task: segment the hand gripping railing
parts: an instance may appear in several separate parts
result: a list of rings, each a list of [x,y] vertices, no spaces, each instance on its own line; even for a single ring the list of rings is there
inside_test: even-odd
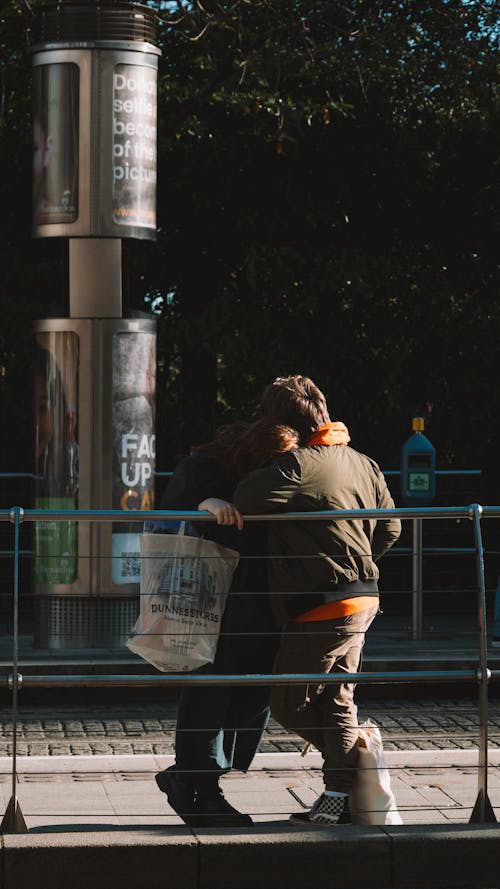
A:
[[[30,675],[21,676],[18,672],[19,624],[19,529],[22,521],[76,521],[131,522],[130,513],[119,510],[24,510],[18,506],[7,510],[0,510],[0,521],[11,521],[14,526],[13,625],[12,674],[0,678],[12,691],[12,793],[0,829],[4,832],[25,832],[27,828],[17,797],[17,702],[19,687],[81,686],[113,687],[135,685],[159,686],[212,685],[302,685],[306,683],[339,684],[336,674],[282,674],[234,675],[162,674],[149,676],[133,675],[60,675],[56,676]],[[491,678],[499,676],[500,671],[489,671],[487,659],[486,597],[481,517],[500,517],[500,507],[484,507],[474,504],[466,507],[437,507],[382,510],[343,510],[246,516],[244,521],[324,521],[334,516],[336,520],[369,519],[380,520],[394,518],[405,520],[468,518],[473,525],[476,566],[479,664],[477,669],[413,671],[343,674],[343,682],[383,684],[403,684],[418,681],[431,683],[476,680],[479,688],[479,730],[478,791],[470,822],[493,823],[496,819],[488,795],[488,684]],[[140,512],[142,521],[163,519],[214,522],[216,518],[204,512],[153,510]]]

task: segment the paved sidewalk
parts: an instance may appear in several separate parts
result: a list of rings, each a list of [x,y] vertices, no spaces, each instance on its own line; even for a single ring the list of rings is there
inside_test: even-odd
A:
[[[176,705],[159,696],[152,702],[136,688],[121,702],[100,700],[95,693],[76,692],[73,704],[63,704],[55,694],[45,694],[37,703],[21,689],[19,697],[17,797],[30,832],[3,835],[0,850],[0,889],[209,889],[500,889],[500,826],[468,823],[477,796],[478,736],[477,685],[471,681],[468,697],[442,700],[432,686],[419,686],[426,699],[365,699],[359,686],[360,723],[371,717],[381,728],[394,791],[403,826],[301,828],[289,823],[289,813],[307,809],[322,787],[319,754],[300,757],[301,741],[272,722],[249,775],[234,773],[223,779],[225,794],[236,807],[253,815],[252,828],[193,831],[180,821],[154,783],[154,772],[172,763]],[[364,669],[385,670],[477,668],[477,632],[473,616],[470,621],[434,621],[422,642],[409,642],[408,627],[395,628],[389,619],[367,641]],[[21,673],[101,673],[138,670],[129,657],[117,662],[116,651],[97,656],[96,652],[59,654],[24,651]],[[496,815],[500,819],[500,701],[490,702],[488,793]],[[5,808],[11,797],[12,714],[7,697],[0,711],[0,794]],[[499,668],[500,649],[489,649],[489,666]],[[10,670],[7,651],[3,671]]]
[[[178,827],[182,822],[169,807],[166,796],[159,792],[154,781],[154,773],[173,764],[173,756],[115,756],[19,757],[17,793],[20,805],[30,831],[62,831],[100,830],[113,826],[137,827],[147,825]],[[468,823],[477,795],[478,751],[439,750],[435,751],[395,751],[386,753],[392,787],[403,822],[407,825]],[[222,779],[225,795],[237,808],[250,814],[257,825],[280,822],[284,829],[294,830],[287,822],[289,814],[307,809],[322,790],[321,757],[317,752],[311,752],[305,757],[292,753],[258,754],[248,775],[236,772]],[[488,777],[490,800],[500,819],[500,750],[491,750]],[[0,760],[0,791],[5,809],[12,793],[11,763],[6,757]]]
[[[372,717],[381,727],[395,796],[403,826],[299,828],[288,821],[290,812],[308,808],[322,787],[319,753],[300,756],[301,741],[271,721],[263,747],[247,777],[237,772],[223,779],[225,795],[237,808],[253,815],[252,828],[191,830],[175,815],[154,782],[154,772],[171,764],[176,704],[134,699],[115,703],[99,702],[94,695],[69,705],[49,696],[50,704],[24,704],[21,692],[18,731],[19,755],[16,793],[29,833],[3,834],[0,850],[0,889],[145,889],[238,889],[459,889],[499,889],[500,827],[468,823],[477,796],[478,732],[476,688],[467,699],[369,700],[360,703],[360,722]],[[500,745],[500,705],[500,701],[490,702],[489,798],[500,819]],[[5,809],[12,795],[11,759],[0,755],[0,791]],[[1,746],[6,753],[12,746],[11,714],[7,704],[0,711]]]
[[[251,812],[254,822],[250,828],[190,830],[175,816],[153,781],[153,772],[172,763],[172,756],[27,757],[19,759],[18,799],[30,832],[3,835],[0,850],[0,889],[111,889],[273,889],[485,889],[499,886],[500,826],[467,823],[476,794],[477,751],[411,751],[411,767],[407,751],[388,752],[393,788],[404,822],[404,826],[373,826],[303,827],[289,823],[288,814],[308,807],[320,789],[319,754],[311,753],[305,761],[297,754],[259,754],[248,776],[235,774],[223,779],[227,798],[242,811]],[[500,751],[492,751],[490,772],[491,800],[500,816]],[[11,792],[7,758],[2,761],[0,790],[6,804]]]

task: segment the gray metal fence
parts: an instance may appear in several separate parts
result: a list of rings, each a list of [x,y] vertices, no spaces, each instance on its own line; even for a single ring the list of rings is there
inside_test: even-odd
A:
[[[383,519],[398,518],[403,521],[418,522],[441,519],[466,519],[470,522],[476,563],[477,645],[477,666],[471,669],[443,670],[422,670],[344,674],[342,680],[359,684],[454,683],[469,681],[478,682],[479,744],[477,771],[477,796],[471,820],[483,823],[496,820],[488,796],[488,687],[490,680],[499,678],[500,671],[488,668],[486,597],[481,519],[500,518],[500,507],[481,507],[478,503],[465,507],[437,507],[384,510],[343,510],[246,516],[246,522],[324,521],[334,517],[336,521],[358,519]],[[0,511],[0,522],[11,522],[13,527],[12,652],[12,671],[0,679],[12,691],[12,717],[13,735],[12,758],[12,793],[2,824],[3,831],[20,832],[26,828],[17,797],[17,739],[18,693],[20,688],[65,687],[173,686],[202,685],[303,685],[307,683],[338,683],[338,676],[331,674],[303,674],[209,675],[189,674],[117,675],[111,674],[89,675],[21,675],[18,670],[19,644],[19,581],[20,527],[23,522],[121,522],[130,522],[130,515],[120,510],[27,510],[17,506]],[[216,521],[206,512],[153,510],[141,512],[141,520]]]

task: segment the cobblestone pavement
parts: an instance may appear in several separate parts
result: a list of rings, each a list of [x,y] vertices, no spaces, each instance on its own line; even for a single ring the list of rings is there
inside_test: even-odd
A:
[[[128,703],[63,704],[45,705],[20,705],[17,723],[17,753],[21,756],[55,756],[169,754],[173,753],[176,707],[174,703],[140,702]],[[478,709],[472,700],[455,699],[441,700],[389,700],[366,701],[359,708],[360,723],[369,718],[382,728],[385,750],[408,750],[469,749],[478,747]],[[302,740],[283,729],[278,723],[271,721],[260,748],[261,753],[301,751]],[[12,712],[9,705],[0,706],[0,756],[10,755],[12,751]],[[500,748],[500,701],[492,701],[489,707],[489,747]]]

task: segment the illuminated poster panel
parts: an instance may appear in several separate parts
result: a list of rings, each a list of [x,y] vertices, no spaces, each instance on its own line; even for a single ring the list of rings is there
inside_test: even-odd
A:
[[[157,121],[156,88],[156,72],[155,68],[126,64],[119,64],[114,67],[113,78],[113,174],[112,215],[114,223],[121,226],[137,226],[156,229],[156,181],[157,177],[156,138]]]
[[[113,336],[113,404],[112,417],[113,439],[113,508],[134,511],[154,508],[154,475],[156,450],[155,427],[155,401],[156,335],[140,332],[120,332]],[[113,527],[112,554],[112,581],[119,585],[140,582],[140,558],[139,535],[142,531],[142,523],[136,521],[132,523],[115,523]]]
[[[72,63],[58,63],[36,66],[33,73],[34,108],[33,123],[33,218],[35,233],[38,226],[63,223],[74,223],[78,216],[79,144],[79,67]]]
[[[41,509],[76,509],[78,505],[79,472],[78,459],[78,385],[79,339],[75,332],[57,331],[37,334],[35,345],[34,382],[35,472],[35,507]],[[77,574],[77,522],[54,522],[35,523],[35,578],[39,584],[69,584],[75,581]]]

